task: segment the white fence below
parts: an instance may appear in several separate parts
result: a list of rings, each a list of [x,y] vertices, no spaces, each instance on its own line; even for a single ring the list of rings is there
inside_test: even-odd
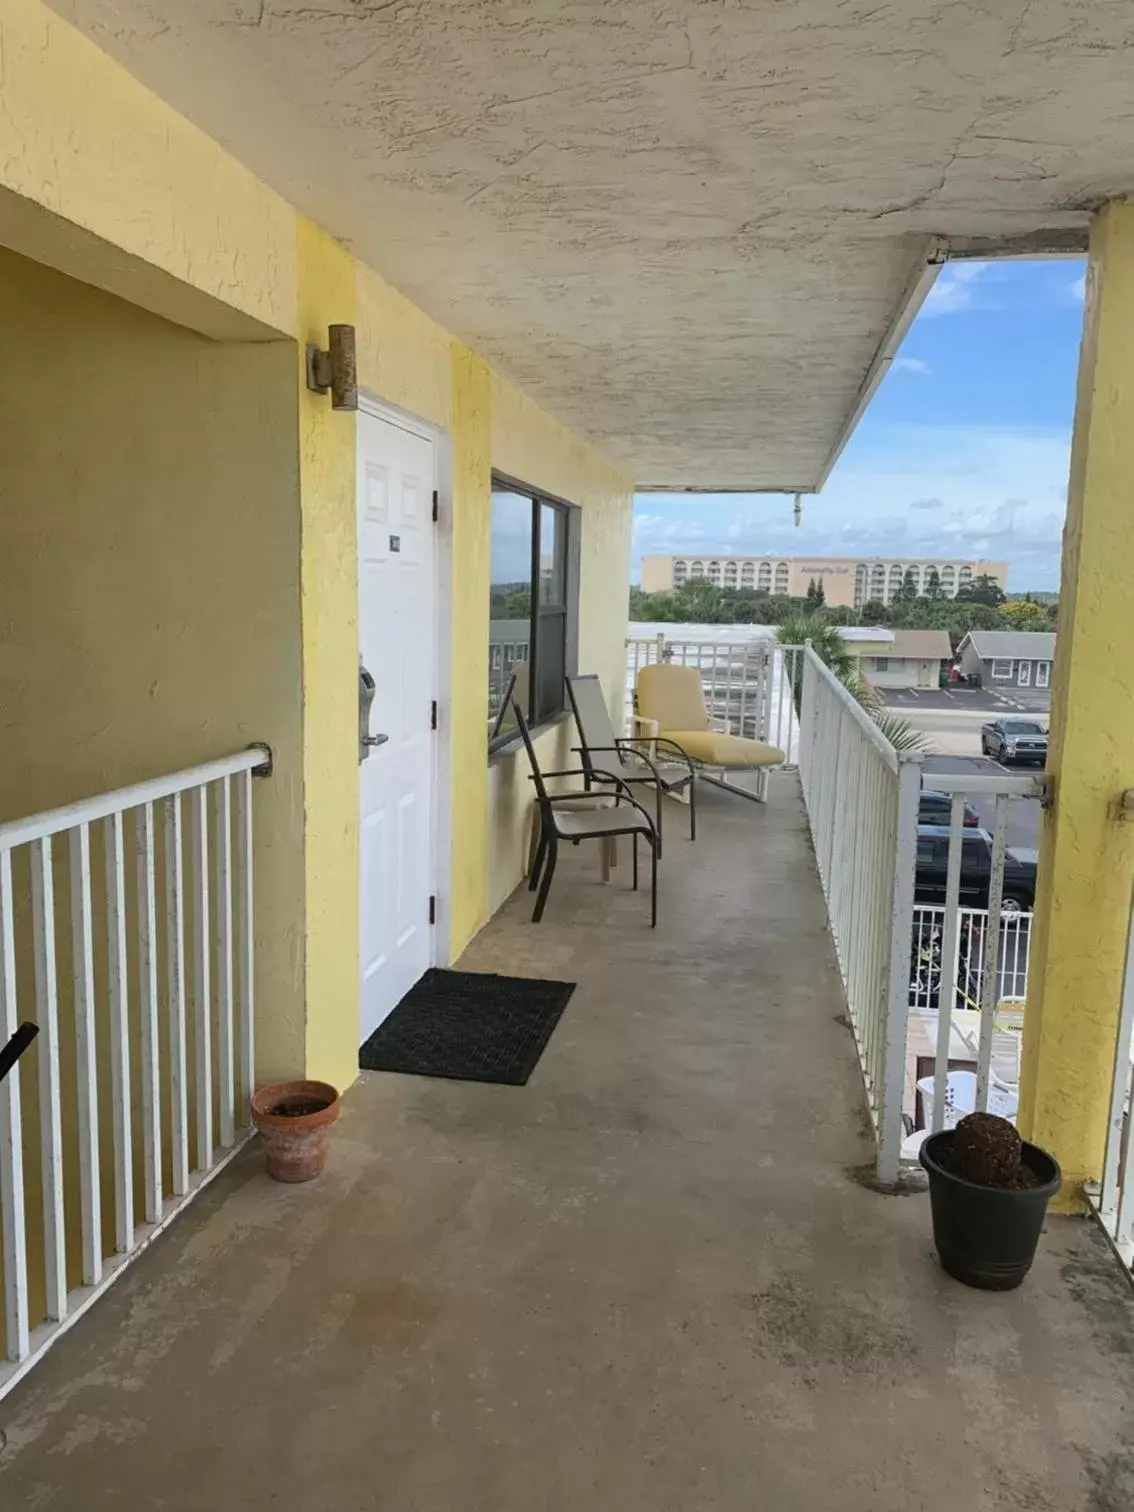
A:
[[[271,768],[266,748],[253,748],[224,759],[0,826],[0,1047],[8,1042],[21,1020],[35,1022],[39,1035],[0,1085],[0,1225],[3,1308],[0,1314],[0,1398],[5,1394],[238,1148],[247,1122],[253,1074],[253,922],[252,773]]]
[[[942,955],[946,930],[946,908],[915,904],[912,931],[909,1007],[915,1011],[937,1011],[940,1005],[942,979],[950,975],[954,985],[954,1010],[980,1011],[988,952],[987,909],[960,908],[953,938],[952,973],[945,972]],[[996,967],[998,975],[995,997],[997,1002],[1023,1003],[1026,995],[1032,912],[1014,911],[1002,913]]]

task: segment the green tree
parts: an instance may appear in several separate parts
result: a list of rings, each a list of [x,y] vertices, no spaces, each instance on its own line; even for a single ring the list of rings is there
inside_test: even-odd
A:
[[[886,605],[881,600],[869,599],[862,607],[861,617],[863,625],[886,625],[889,620],[889,613]]]
[[[941,585],[939,573],[937,567],[931,567],[927,573],[924,591],[924,597],[933,600],[940,600],[943,596],[943,591]]]
[[[806,593],[806,602],[816,609],[824,607],[826,603],[824,588],[821,579],[811,578]]]
[[[859,662],[837,630],[822,614],[805,612],[780,624],[777,637],[784,645],[800,645],[808,643],[823,662],[848,689],[895,748],[906,750],[926,750],[924,735],[900,716],[888,713],[879,696],[861,677]],[[802,704],[803,659],[797,656],[792,673],[792,692],[797,716]]]
[[[1018,601],[1009,601],[1000,606],[999,612],[1002,623],[1014,629],[1026,631],[1046,631],[1050,629],[1050,618],[1044,607],[1032,601],[1026,599]]]
[[[906,569],[901,585],[895,597],[895,601],[901,603],[908,603],[918,598],[918,590],[914,572],[912,567]]]
[[[1006,602],[1006,596],[997,581],[990,574],[982,573],[973,578],[972,582],[958,590],[956,597],[957,601],[983,604],[997,609]]]

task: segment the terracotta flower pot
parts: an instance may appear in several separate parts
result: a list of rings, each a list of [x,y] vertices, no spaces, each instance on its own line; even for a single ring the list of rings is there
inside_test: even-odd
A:
[[[328,1151],[331,1126],[339,1115],[339,1093],[331,1085],[317,1081],[297,1080],[267,1086],[256,1092],[251,1099],[252,1119],[263,1138],[268,1174],[280,1182],[297,1183],[313,1179],[324,1170]]]

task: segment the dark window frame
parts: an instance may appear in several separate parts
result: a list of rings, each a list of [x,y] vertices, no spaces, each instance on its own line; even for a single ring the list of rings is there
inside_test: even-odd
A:
[[[506,492],[528,499],[531,505],[531,551],[529,581],[530,606],[527,690],[524,713],[533,730],[566,716],[566,677],[577,672],[577,643],[579,535],[578,506],[494,470],[491,477],[491,493]],[[559,558],[553,565],[559,577],[558,588],[550,597],[560,601],[544,603],[542,572],[542,533],[545,509],[552,511],[562,533]],[[514,745],[519,739],[515,726],[503,728],[489,743],[490,755]],[[557,691],[550,694],[541,675],[550,663]]]

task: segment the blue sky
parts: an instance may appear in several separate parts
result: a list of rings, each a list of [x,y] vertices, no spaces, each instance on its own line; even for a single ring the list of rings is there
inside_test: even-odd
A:
[[[1078,260],[947,264],[822,493],[803,497],[803,524],[794,529],[791,499],[781,495],[639,495],[635,501],[634,580],[643,553],[715,552],[850,555],[960,555],[1008,561],[1010,590],[1055,589],[1058,583],[1077,360],[1082,321],[1084,264]]]

